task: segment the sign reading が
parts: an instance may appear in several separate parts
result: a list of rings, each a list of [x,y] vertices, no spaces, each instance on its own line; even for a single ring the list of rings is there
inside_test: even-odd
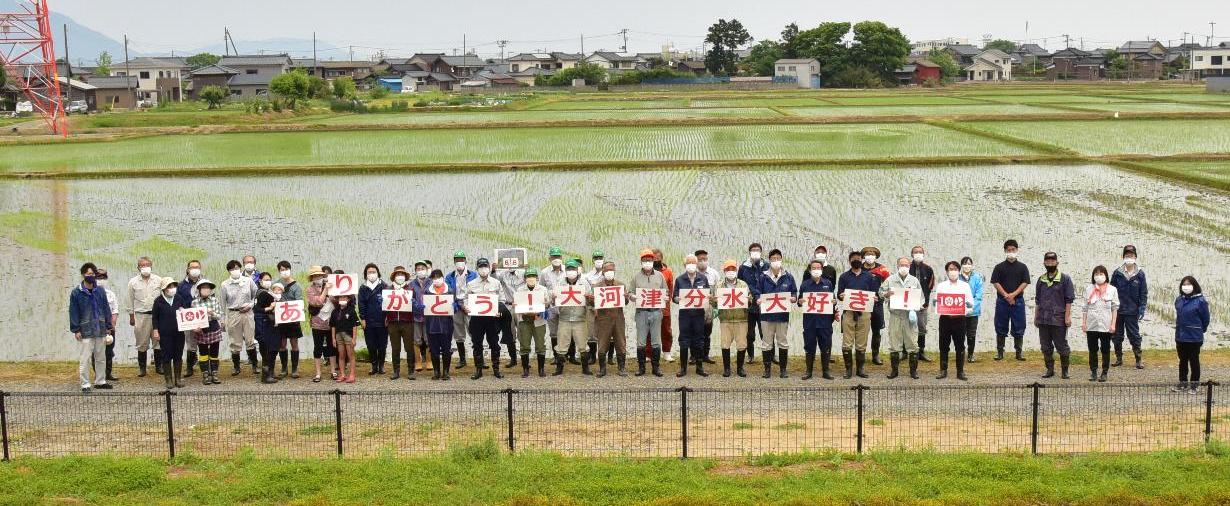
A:
[[[413,312],[413,292],[405,290],[383,290],[381,293],[382,307],[382,311],[387,312]]]

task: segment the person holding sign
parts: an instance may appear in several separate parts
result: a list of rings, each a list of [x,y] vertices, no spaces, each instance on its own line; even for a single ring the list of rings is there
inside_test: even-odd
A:
[[[564,281],[555,288],[554,302],[558,316],[558,338],[555,349],[555,369],[553,377],[563,374],[566,353],[571,344],[578,349],[585,349],[588,336],[586,316],[586,305],[592,303],[593,295],[589,284],[579,273],[580,263],[573,259],[566,262]],[[581,363],[583,375],[591,375],[588,357],[582,357]]]
[[[747,377],[744,368],[746,349],[746,340],[750,299],[750,291],[746,282],[738,277],[738,264],[733,260],[725,260],[722,270],[723,275],[721,280],[714,285],[712,301],[717,310],[717,317],[720,321],[719,330],[723,364],[723,377],[731,377],[731,345],[736,348],[736,374],[740,377]]]
[[[595,336],[598,341],[597,353],[599,370],[596,377],[604,377],[607,373],[607,362],[604,357],[613,346],[618,366],[618,376],[626,376],[626,338],[624,306],[629,300],[624,283],[615,279],[616,265],[614,261],[604,261],[601,280],[594,284],[595,300],[594,320],[595,324]]]
[[[779,377],[783,379],[788,377],[786,372],[788,352],[788,341],[789,309],[785,304],[775,303],[765,304],[766,300],[770,301],[787,299],[790,305],[797,303],[797,285],[793,276],[784,270],[782,264],[782,251],[773,248],[768,255],[769,268],[760,275],[755,297],[760,307],[759,321],[761,341],[760,345],[765,369],[763,378],[769,378],[771,374],[774,347],[777,349],[777,362],[779,369]],[[780,312],[774,306],[784,306]]]
[[[298,368],[300,355],[299,346],[299,340],[303,337],[302,326],[298,321],[295,325],[287,325],[278,327],[282,340],[280,347],[279,355],[281,362],[281,377],[285,378],[288,374],[288,357],[290,367],[289,376],[293,379],[299,379]],[[285,260],[281,260],[276,264],[280,281],[284,288],[282,301],[304,301],[304,293],[302,288],[294,278],[291,263]]]
[[[106,390],[114,388],[101,376],[105,374],[105,340],[114,327],[111,309],[106,294],[97,283],[97,267],[92,263],[85,263],[80,267],[81,281],[71,292],[68,303],[69,311],[70,331],[80,346],[78,375],[82,392],[87,394],[93,387]],[[91,360],[94,368],[94,380],[92,384],[89,375]]]
[[[684,272],[674,282],[672,297],[673,302],[680,307],[678,311],[679,333],[677,342],[680,356],[680,371],[676,374],[677,378],[686,376],[688,368],[691,364],[689,357],[701,358],[705,323],[705,314],[709,309],[708,299],[711,287],[707,277],[698,272],[698,258],[694,255],[687,255],[684,260]],[[696,374],[703,377],[708,376],[703,368],[704,364],[703,360],[696,360]]]
[[[393,372],[389,380],[396,380],[400,378],[401,368],[401,351],[405,349],[407,362],[407,380],[414,380],[416,355],[414,344],[414,303],[415,293],[410,288],[410,275],[403,266],[395,266],[389,279],[393,284],[381,296],[386,327],[392,350],[392,358]]]
[[[876,365],[884,364],[880,359],[880,353],[882,338],[882,331],[885,327],[883,300],[877,298],[871,314],[871,336],[870,340],[871,356],[871,364]],[[881,254],[880,250],[872,245],[863,249],[864,270],[871,272],[881,284],[891,276],[887,266],[878,262]],[[878,284],[875,291],[879,290]]]
[[[322,361],[329,366],[333,379],[337,379],[338,374],[337,351],[333,344],[332,331],[329,321],[334,306],[328,296],[327,279],[332,270],[327,266],[311,266],[308,273],[309,285],[307,289],[307,304],[313,341],[314,376],[312,381],[316,383],[321,382],[321,371]]]
[[[917,324],[917,311],[921,309],[922,290],[918,278],[910,274],[911,268],[911,260],[901,256],[897,261],[897,273],[891,276],[880,286],[879,299],[890,298],[888,325],[888,332],[891,370],[887,378],[892,379],[898,377],[899,367],[903,359],[908,358],[911,378],[917,379],[918,349],[914,339],[914,328]]]
[[[1044,256],[1045,273],[1039,277],[1035,290],[1035,325],[1039,331],[1040,343],[1047,371],[1041,377],[1049,378],[1054,376],[1054,352],[1058,351],[1061,364],[1061,379],[1068,379],[1069,359],[1070,350],[1067,338],[1067,332],[1071,325],[1071,308],[1075,298],[1073,283],[1069,276],[1059,272],[1057,254],[1053,252],[1047,252]]]
[[[207,328],[193,331],[198,350],[198,356],[203,370],[202,379],[204,385],[221,384],[217,376],[220,346],[223,330],[219,322],[223,316],[214,292],[216,285],[207,279],[202,278],[196,284],[194,289],[196,296],[191,302],[191,307],[206,309],[210,324]]]
[[[955,348],[956,378],[965,382],[964,366],[966,315],[972,310],[974,297],[969,284],[960,277],[960,265],[954,261],[950,261],[945,264],[945,279],[935,286],[937,312],[939,313],[939,375],[935,378],[942,379],[947,377],[950,346]]]
[[[817,346],[819,347],[821,359],[822,378],[832,380],[829,369],[832,344],[835,299],[833,295],[834,284],[825,274],[824,264],[819,260],[812,260],[809,264],[808,277],[803,280],[799,289],[798,302],[799,306],[804,308],[803,323],[803,332],[806,366],[806,371],[802,379],[807,380],[812,379]]]
[[[339,382],[354,383],[356,366],[354,328],[361,324],[350,295],[338,296],[332,301],[333,309],[330,314],[331,337],[334,348],[338,351],[338,359],[339,374],[335,381]]]
[[[926,334],[927,330],[929,301],[933,290],[936,284],[936,278],[934,270],[926,260],[925,250],[922,245],[916,245],[911,250],[912,261],[910,268],[910,274],[918,279],[922,290],[922,308],[916,312],[917,320],[918,357],[920,361],[930,362],[925,353]]]
[[[662,346],[661,337],[661,321],[663,313],[657,302],[665,302],[667,288],[664,276],[654,268],[654,255],[651,249],[643,249],[640,253],[641,267],[633,277],[628,287],[630,299],[638,304],[634,314],[638,371],[635,375],[642,376],[646,373],[645,366],[647,355],[651,362],[653,375],[661,377],[660,364]],[[656,300],[644,300],[651,297]]]
[[[864,371],[864,361],[871,325],[869,312],[876,296],[865,297],[867,293],[876,293],[880,285],[880,278],[864,269],[864,259],[861,251],[852,251],[848,257],[850,268],[839,277],[837,285],[837,298],[844,303],[844,309],[840,317],[842,334],[842,351],[845,370],[844,378],[849,379],[855,374],[862,379],[868,377]]]
[[[539,377],[545,377],[545,359],[546,355],[545,342],[548,323],[547,316],[550,305],[550,292],[546,287],[539,284],[539,271],[527,268],[525,272],[525,281],[519,286],[514,294],[513,308],[517,322],[517,333],[520,343],[522,378],[528,378],[530,370],[529,354],[532,346],[537,359],[537,372]]]
[[[281,340],[274,325],[273,305],[280,297],[281,284],[276,297],[273,291],[273,285],[270,273],[261,272],[258,277],[260,288],[257,295],[254,308],[255,336],[262,360],[261,375],[261,383],[266,384],[276,383],[278,379],[274,371]]]
[[[429,346],[433,368],[432,380],[450,380],[452,354],[451,349],[453,341],[453,315],[436,315],[432,314],[424,308],[424,326]],[[445,281],[441,270],[436,269],[431,272],[430,286],[426,289],[425,295],[453,295]],[[446,309],[449,304],[445,303]]]
[[[500,327],[498,305],[503,302],[503,284],[491,275],[490,260],[481,257],[476,263],[477,277],[464,286],[459,295],[465,301],[463,309],[469,317],[469,325],[468,329],[471,340],[475,366],[475,372],[470,378],[475,381],[483,376],[484,362],[482,353],[484,340],[490,351],[492,374],[495,378],[504,378],[500,371],[500,345],[499,341]],[[488,303],[482,307],[474,305],[472,295],[488,295]]]
[[[160,280],[161,295],[155,299],[152,305],[151,316],[153,328],[152,339],[158,343],[162,353],[160,357],[164,380],[166,389],[181,388],[185,385],[181,382],[184,339],[183,333],[179,328],[178,318],[176,312],[179,308],[175,302],[178,283],[169,276]]]

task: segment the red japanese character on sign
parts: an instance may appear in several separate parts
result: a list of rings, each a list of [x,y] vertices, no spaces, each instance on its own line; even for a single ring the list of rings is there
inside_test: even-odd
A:
[[[328,279],[332,285],[329,295],[334,297],[348,295],[356,295],[358,290],[358,284],[355,276],[351,274],[331,274]]]
[[[749,301],[747,289],[741,288],[718,288],[716,291],[716,296],[719,309],[747,309]]]
[[[641,288],[637,290],[637,308],[642,309],[662,309],[666,308],[668,302],[665,289],[653,289]]]
[[[923,297],[921,289],[908,288],[895,290],[890,297],[889,306],[890,310],[906,310],[915,311],[922,308]]]
[[[580,286],[567,284],[565,283],[557,288],[555,305],[561,307],[580,306],[584,306],[584,292]]]
[[[176,310],[177,324],[177,329],[182,332],[190,330],[194,330],[207,328],[209,324],[208,315],[208,311],[203,307],[185,308]]]
[[[833,299],[833,294],[829,292],[809,292],[804,295],[804,313],[813,314],[833,314],[834,310]]]
[[[763,294],[759,300],[760,310],[762,314],[785,313],[789,311],[787,304],[789,300],[789,294],[782,292],[775,292],[777,293]]]
[[[470,316],[487,317],[493,317],[498,316],[498,308],[496,304],[497,300],[495,294],[470,294],[468,302]]]
[[[874,301],[874,292],[861,290],[845,290],[843,294],[843,299],[845,310],[857,312],[870,312],[873,308],[872,304]]]
[[[382,310],[386,312],[412,312],[413,308],[410,299],[410,292],[403,290],[383,290],[381,294],[382,302]]]
[[[301,322],[305,319],[302,301],[288,301],[275,304],[275,324],[279,324]]]
[[[601,309],[623,308],[624,304],[624,286],[602,286],[600,287],[595,287],[596,294],[595,301],[595,309]]]
[[[433,316],[451,316],[454,312],[454,298],[452,295],[424,294],[424,304],[426,308],[426,314]]]
[[[682,309],[700,309],[705,308],[708,298],[706,290],[702,289],[683,289],[681,293],[679,302]]]

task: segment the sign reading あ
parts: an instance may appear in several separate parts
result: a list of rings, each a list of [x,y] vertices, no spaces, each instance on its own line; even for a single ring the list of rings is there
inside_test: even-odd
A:
[[[274,303],[273,307],[274,321],[275,325],[280,325],[286,323],[302,322],[305,318],[304,302],[300,300]]]

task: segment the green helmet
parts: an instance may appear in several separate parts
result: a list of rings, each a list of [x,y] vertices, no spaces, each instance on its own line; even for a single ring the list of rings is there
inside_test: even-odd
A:
[[[525,272],[524,277],[528,278],[529,277],[533,277],[537,278],[539,273],[538,272],[538,271],[532,268],[526,268]]]
[[[605,256],[603,251],[599,249],[595,249],[592,254],[592,258],[596,259],[597,258],[604,258]]]
[[[549,256],[562,256],[562,249],[558,246],[552,246],[549,250]]]
[[[464,250],[456,250],[453,256],[454,259],[464,259],[466,258],[466,254]]]
[[[576,259],[570,259],[566,262],[565,266],[568,268],[579,268],[580,264],[578,260]]]

